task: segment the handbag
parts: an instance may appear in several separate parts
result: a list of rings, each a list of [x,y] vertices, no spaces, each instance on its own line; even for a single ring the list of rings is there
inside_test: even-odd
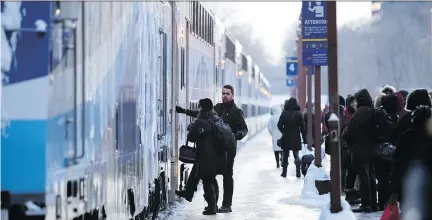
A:
[[[388,161],[392,161],[394,160],[395,150],[396,150],[394,146],[388,143],[385,143],[380,145],[380,156],[384,159]]]
[[[278,147],[282,147],[282,138],[277,140],[277,145]]]
[[[179,149],[179,160],[184,163],[188,163],[193,164],[196,162],[196,151],[195,142],[193,147],[188,146],[188,140],[186,140],[186,144],[181,146]]]

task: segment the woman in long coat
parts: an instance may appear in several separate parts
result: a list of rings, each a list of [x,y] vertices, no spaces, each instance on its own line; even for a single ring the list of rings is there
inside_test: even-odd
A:
[[[282,133],[279,130],[277,126],[278,121],[280,117],[282,110],[282,106],[280,105],[276,105],[271,108],[271,115],[272,115],[268,123],[268,130],[269,132],[272,136],[272,145],[278,169],[280,166],[279,162],[280,160],[280,156],[283,150],[277,145],[277,141],[282,137]]]
[[[301,138],[303,139],[303,143],[306,144],[306,132],[304,123],[302,115],[300,112],[300,108],[295,98],[291,98],[285,102],[284,109],[280,117],[277,125],[279,130],[282,134],[281,144],[283,151],[283,161],[282,163],[283,171],[281,175],[282,177],[286,177],[288,163],[289,151],[293,151],[294,159],[295,157],[296,172],[296,176],[299,177],[301,176],[300,169],[300,163],[299,152],[302,148],[302,143]]]

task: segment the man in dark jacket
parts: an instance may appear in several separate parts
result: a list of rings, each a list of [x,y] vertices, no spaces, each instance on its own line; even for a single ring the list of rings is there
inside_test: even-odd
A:
[[[240,140],[244,138],[248,133],[248,129],[246,123],[244,119],[242,110],[238,108],[234,102],[234,88],[230,85],[225,85],[222,90],[222,103],[219,103],[214,106],[214,109],[219,117],[221,117],[223,121],[229,125],[233,132],[235,136],[236,140]],[[219,210],[220,213],[232,212],[231,206],[232,202],[234,184],[233,175],[233,171],[234,161],[236,154],[237,143],[235,141],[233,147],[229,147],[227,154],[227,166],[226,170],[223,175],[223,179],[224,197],[223,201],[222,206]],[[198,111],[191,110],[187,110],[177,106],[175,110],[179,113],[184,113],[189,116],[193,117],[197,117]],[[187,183],[192,185],[197,186],[199,182],[199,179],[189,179]],[[191,199],[191,193],[193,196],[193,191],[186,194],[190,197],[187,197]],[[179,191],[185,195],[184,191]],[[177,193],[180,197],[179,193]]]
[[[226,152],[219,146],[214,145],[213,127],[212,122],[222,121],[213,110],[213,104],[209,98],[199,100],[199,106],[200,110],[197,119],[193,123],[188,126],[188,130],[187,139],[192,142],[196,142],[196,159],[197,161],[194,165],[195,172],[191,173],[194,177],[203,181],[204,197],[208,204],[208,205],[203,212],[203,215],[215,215],[217,212],[217,208],[216,193],[219,193],[217,189],[217,183],[215,179],[216,176],[220,171],[225,169],[226,163]]]
[[[356,166],[360,180],[361,204],[360,208],[352,210],[355,212],[371,212],[377,210],[377,195],[375,173],[373,163],[374,165],[374,159],[378,149],[378,143],[375,142],[371,133],[373,112],[373,106],[372,99],[367,89],[362,89],[355,94],[355,100],[356,98],[358,108],[344,132],[343,137],[347,144],[352,146],[352,163]]]
[[[300,168],[301,162],[299,156],[299,152],[302,148],[301,142],[301,138],[303,139],[303,143],[306,144],[306,132],[303,118],[298,108],[298,104],[296,98],[290,98],[289,100],[285,101],[284,110],[281,115],[277,124],[278,128],[282,134],[281,143],[281,147],[284,151],[283,156],[283,161],[282,165],[283,169],[281,176],[285,178],[287,174],[289,151],[293,151],[294,159],[295,157],[296,173],[296,177],[301,177],[301,172]]]

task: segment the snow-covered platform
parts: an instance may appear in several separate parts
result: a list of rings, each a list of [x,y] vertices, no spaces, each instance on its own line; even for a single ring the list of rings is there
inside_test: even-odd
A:
[[[162,219],[173,220],[190,220],[213,219],[236,220],[261,220],[259,219],[274,220],[290,219],[297,220],[318,220],[323,206],[327,205],[329,199],[324,199],[320,200],[307,198],[303,198],[301,194],[303,189],[304,177],[298,178],[295,177],[295,168],[292,155],[289,160],[288,175],[286,179],[280,176],[282,170],[277,168],[271,145],[271,137],[265,129],[253,139],[237,153],[234,169],[234,177],[235,183],[232,213],[218,214],[215,216],[203,216],[202,212],[205,206],[207,205],[203,198],[203,191],[200,183],[200,188],[195,194],[193,202],[182,201],[176,208],[168,211],[169,215]],[[358,219],[379,220],[382,212],[367,214],[355,214]],[[219,207],[221,204],[223,195],[222,176],[217,177],[221,190],[220,194]],[[329,167],[329,160],[323,159],[323,167],[328,173]]]

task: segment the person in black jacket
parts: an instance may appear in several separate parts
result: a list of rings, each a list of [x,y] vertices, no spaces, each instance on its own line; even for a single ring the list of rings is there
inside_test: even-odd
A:
[[[195,172],[193,173],[194,177],[203,181],[204,197],[208,204],[208,205],[203,213],[205,215],[213,215],[217,213],[216,193],[220,193],[215,188],[215,176],[219,173],[226,167],[226,152],[220,146],[214,145],[213,127],[212,122],[222,121],[213,110],[213,105],[210,99],[201,99],[199,103],[200,110],[197,119],[193,123],[188,126],[188,130],[187,139],[192,142],[196,142],[196,158],[197,162],[194,164]]]
[[[301,177],[301,173],[300,168],[301,162],[299,156],[299,152],[302,148],[301,142],[301,138],[303,139],[303,143],[306,144],[306,132],[303,118],[300,112],[299,106],[295,98],[290,98],[289,100],[285,101],[284,110],[281,115],[278,122],[278,128],[282,134],[281,143],[281,147],[284,151],[283,156],[283,160],[282,164],[283,170],[281,176],[285,178],[287,174],[289,151],[293,151],[294,159],[295,157],[296,173],[296,177]]]
[[[410,93],[407,98],[406,105],[406,109],[411,112],[411,111],[415,110],[418,106],[423,105],[430,107],[432,107],[432,104],[431,99],[427,90],[425,89],[417,89]],[[402,133],[406,131],[409,127],[411,119],[411,114],[407,113],[401,117],[393,129],[390,136],[390,143],[396,146],[398,140]]]
[[[219,103],[214,106],[214,109],[219,117],[221,117],[223,121],[229,125],[232,130],[236,140],[240,140],[244,138],[248,133],[248,129],[246,123],[244,119],[242,110],[238,108],[234,102],[234,88],[230,85],[225,85],[222,90],[222,103]],[[236,154],[237,142],[234,142],[232,147],[228,147],[227,158],[227,166],[226,170],[223,175],[223,184],[224,192],[222,206],[219,210],[220,214],[221,213],[233,212],[231,208],[234,187],[233,172],[234,161]],[[197,117],[198,111],[184,109],[178,106],[176,106],[177,113],[184,113],[189,116],[193,117]],[[192,185],[196,187],[199,183],[199,179],[193,179],[189,178],[187,185]],[[181,191],[177,191],[183,195],[187,194],[185,192]],[[192,193],[193,196],[193,191],[188,193],[188,197]]]
[[[391,193],[390,188],[390,174],[392,170],[392,166],[393,166],[392,162],[388,161],[381,157],[377,156],[375,161],[375,165],[376,177],[378,181],[377,187],[378,191],[378,207],[377,207],[379,211],[383,211]],[[398,98],[394,93],[382,96],[380,100],[375,103],[381,103],[381,106],[375,106],[378,107],[382,107],[390,117],[393,124],[396,124],[398,120]]]
[[[361,205],[358,209],[354,209],[353,212],[371,212],[377,210],[377,196],[375,172],[373,164],[378,148],[378,143],[375,142],[371,133],[373,112],[373,102],[370,94],[367,89],[362,89],[355,94],[355,99],[357,102],[357,109],[343,134],[344,139],[348,145],[352,146],[352,163],[356,167],[360,180]]]

